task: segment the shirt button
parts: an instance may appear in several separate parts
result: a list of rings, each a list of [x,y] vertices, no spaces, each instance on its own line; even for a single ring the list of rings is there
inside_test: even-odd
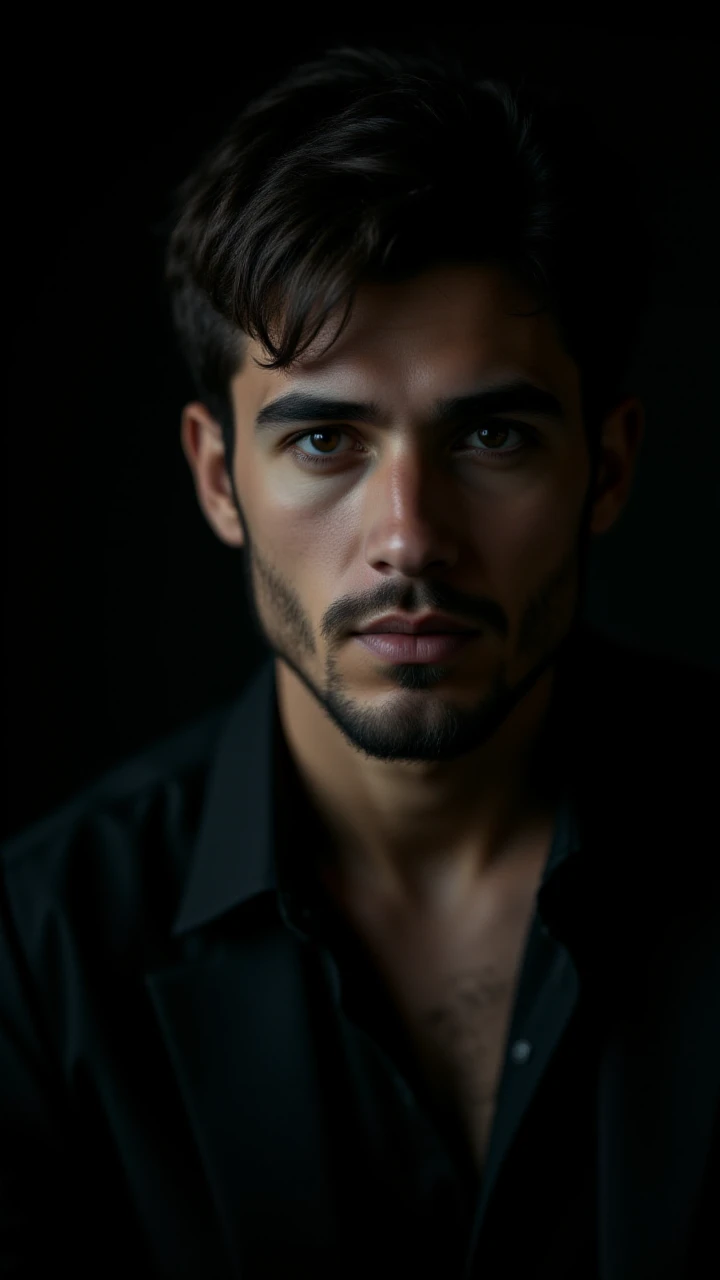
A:
[[[532,1045],[526,1040],[520,1039],[513,1044],[511,1050],[511,1057],[513,1062],[520,1065],[525,1063],[529,1058],[532,1051]]]

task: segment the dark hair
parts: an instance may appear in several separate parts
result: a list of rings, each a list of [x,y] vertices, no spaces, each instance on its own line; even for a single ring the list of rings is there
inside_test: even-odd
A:
[[[656,255],[653,228],[642,205],[631,163],[598,135],[589,108],[571,96],[519,77],[517,83],[481,77],[460,52],[433,45],[418,53],[342,45],[299,66],[247,105],[224,137],[181,186],[165,267],[176,330],[200,396],[222,427],[229,469],[233,450],[233,416],[228,382],[242,368],[246,334],[260,342],[272,358],[259,367],[287,368],[302,355],[336,307],[346,307],[329,347],[345,328],[357,288],[365,281],[407,279],[436,264],[497,263],[530,289],[539,311],[551,310],[561,342],[579,367],[585,428],[593,459],[603,418],[620,399],[641,324],[649,308]]]

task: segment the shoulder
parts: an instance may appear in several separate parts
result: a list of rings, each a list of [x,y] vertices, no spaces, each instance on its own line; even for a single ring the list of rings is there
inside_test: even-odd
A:
[[[234,703],[229,703],[210,711],[162,739],[132,754],[65,802],[62,806],[0,844],[0,872],[5,923],[30,945],[41,937],[58,939],[67,923],[74,939],[92,933],[93,948],[113,947],[114,951],[143,951],[169,927],[202,811],[206,782],[216,743]]]

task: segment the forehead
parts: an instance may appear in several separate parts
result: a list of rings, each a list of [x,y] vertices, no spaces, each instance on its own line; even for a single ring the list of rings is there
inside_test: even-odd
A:
[[[560,344],[551,315],[546,312],[533,315],[539,301],[497,265],[440,266],[408,281],[363,283],[357,291],[345,330],[324,354],[342,318],[342,308],[328,320],[298,363],[288,370],[259,370],[251,357],[267,360],[267,352],[255,341],[248,342],[248,360],[233,386],[245,411],[254,414],[278,394],[291,388],[372,396],[400,412],[421,412],[426,402],[487,380],[519,376],[535,381],[569,402],[579,393],[577,368]]]

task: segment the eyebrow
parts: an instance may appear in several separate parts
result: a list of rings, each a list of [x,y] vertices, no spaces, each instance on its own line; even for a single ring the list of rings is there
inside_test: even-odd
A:
[[[516,379],[508,382],[436,401],[431,408],[429,422],[434,427],[445,426],[472,415],[511,412],[520,412],[536,414],[561,422],[565,416],[561,401],[553,394],[524,379]],[[296,391],[291,391],[265,405],[259,412],[255,421],[255,430],[317,421],[330,422],[350,420],[376,426],[388,421],[378,401],[355,401]]]

